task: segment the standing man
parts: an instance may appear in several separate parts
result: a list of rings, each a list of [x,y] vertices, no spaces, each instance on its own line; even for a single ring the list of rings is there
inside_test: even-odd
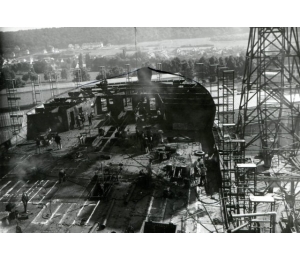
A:
[[[59,172],[59,183],[67,181],[66,180],[66,174],[65,169],[61,169]]]
[[[157,111],[157,120],[159,123],[163,120],[160,119],[162,118],[160,108],[158,108]]]
[[[194,175],[197,175],[199,173],[200,169],[200,158],[198,158],[194,163],[193,168],[194,166]]]
[[[143,141],[145,150],[143,151],[146,153],[150,152],[149,151],[149,142],[147,137],[144,137]]]
[[[139,141],[139,135],[140,135],[138,127],[136,125],[135,129],[136,133],[136,140]]]
[[[144,141],[145,137],[144,132],[141,132],[140,137],[141,152],[144,152],[145,150],[145,139]]]
[[[80,116],[82,123],[83,125],[85,121],[85,120],[83,112],[82,114],[81,112]]]
[[[80,118],[79,114],[76,118],[76,122],[78,129],[81,129]]]
[[[22,200],[21,198],[24,208],[24,213],[27,213],[27,204],[29,200],[29,199],[28,195],[24,192],[23,192],[22,196]]]
[[[79,141],[79,145],[83,144],[83,138],[82,134],[79,134],[77,137]]]
[[[61,138],[58,134],[58,132],[55,137],[55,141],[57,145],[58,149],[62,149],[61,140]]]
[[[92,125],[92,115],[91,112],[88,116],[89,125]]]
[[[36,139],[36,153],[40,153],[40,140],[38,136]]]
[[[147,133],[149,148],[149,150],[152,151],[153,145],[153,134],[151,130],[148,130]]]
[[[206,177],[206,172],[207,170],[205,166],[201,166],[200,169],[200,186],[204,186],[205,185]]]
[[[152,176],[152,172],[153,174],[152,169],[152,159],[149,159],[149,162],[146,168],[147,170],[147,174],[150,176]]]

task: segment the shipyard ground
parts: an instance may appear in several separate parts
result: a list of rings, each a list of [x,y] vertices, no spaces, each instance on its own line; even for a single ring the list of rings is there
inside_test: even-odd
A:
[[[109,154],[110,158],[103,158],[103,153],[96,151],[91,146],[79,144],[78,135],[83,130],[75,129],[61,134],[62,142],[62,150],[58,149],[55,143],[41,149],[40,154],[36,154],[36,147],[34,141],[26,141],[20,146],[9,149],[10,160],[2,163],[0,186],[0,232],[7,233],[15,233],[18,225],[24,233],[105,233],[144,232],[144,221],[150,221],[167,224],[172,223],[176,226],[176,232],[190,233],[223,232],[223,227],[218,194],[206,195],[205,189],[196,184],[186,187],[180,183],[169,182],[161,168],[169,161],[153,162],[153,175],[151,181],[145,184],[139,184],[138,180],[140,169],[146,171],[146,167],[149,160],[149,154],[141,153],[139,147],[131,146],[126,148],[113,144],[105,154]],[[95,184],[91,180],[97,174],[100,178],[106,165],[112,168],[118,169],[120,162],[123,168],[118,181],[114,183],[106,198],[93,198],[92,193]],[[19,220],[7,220],[8,213],[5,206],[9,203],[14,203],[20,215]],[[198,144],[194,141],[181,149],[185,155],[189,156]],[[26,214],[22,213],[24,210],[21,198],[23,191],[30,195]],[[58,173],[61,168],[66,169],[67,177],[65,182],[59,183]],[[91,135],[96,134],[98,125],[102,118],[94,118],[91,130]],[[166,187],[172,193],[172,197],[164,197]],[[135,125],[127,126],[129,132],[134,133]],[[112,209],[107,219],[107,213]],[[105,220],[105,226],[101,227]]]

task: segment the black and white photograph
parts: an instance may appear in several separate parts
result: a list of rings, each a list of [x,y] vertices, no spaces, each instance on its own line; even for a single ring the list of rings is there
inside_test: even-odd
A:
[[[173,13],[168,5],[155,2],[133,2],[127,10],[111,3],[107,6],[70,3],[60,10],[57,1],[48,11],[46,6],[33,6],[32,13],[22,14],[21,10],[1,20],[0,35],[0,229],[1,240],[13,233],[52,233],[54,239],[64,233],[73,233],[69,237],[86,240],[99,240],[114,239],[107,233],[153,233],[144,242],[150,246],[156,239],[160,245],[165,239],[159,234],[170,233],[174,248],[178,248],[176,237],[183,237],[203,243],[209,233],[226,233],[228,238],[233,233],[256,233],[249,236],[253,244],[260,233],[300,233],[300,227],[300,25],[287,14],[277,21],[280,10],[275,14],[265,14],[274,19],[255,22],[255,16],[264,16],[263,9],[250,8],[253,21],[239,22],[249,18],[240,5],[237,18],[231,18],[230,25],[223,23],[220,9],[214,17],[213,11],[194,2],[199,11],[181,16],[179,6]],[[186,242],[180,252],[189,249],[197,254],[198,249]],[[77,6],[73,12],[61,18],[71,5]],[[194,8],[188,3],[176,3],[188,9]],[[245,241],[243,245],[251,248],[243,234],[239,236]],[[225,248],[221,257],[231,257]],[[187,233],[200,233],[191,238]],[[28,16],[33,16],[22,26]],[[148,5],[155,5],[147,12]],[[128,234],[121,240],[129,240]],[[81,14],[89,9],[90,14]],[[191,19],[187,24],[181,21]]]

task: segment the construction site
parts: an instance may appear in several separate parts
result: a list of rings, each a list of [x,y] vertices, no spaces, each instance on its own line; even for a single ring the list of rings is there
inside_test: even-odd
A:
[[[249,29],[246,63],[241,88],[236,88],[235,71],[216,64],[209,66],[216,80],[206,83],[203,79],[203,64],[198,63],[198,80],[188,79],[181,75],[167,71],[158,62],[155,68],[144,67],[133,70],[127,65],[127,74],[114,78],[107,78],[102,66],[102,80],[82,84],[81,69],[76,70],[76,86],[70,91],[55,95],[55,80],[50,79],[51,98],[45,102],[41,102],[38,79],[32,86],[33,99],[36,106],[27,113],[20,113],[18,90],[14,80],[10,80],[6,90],[9,109],[9,126],[2,131],[4,138],[1,160],[0,185],[0,233],[298,233],[300,229],[300,158],[298,154],[300,147],[300,54],[298,27],[254,27]]]

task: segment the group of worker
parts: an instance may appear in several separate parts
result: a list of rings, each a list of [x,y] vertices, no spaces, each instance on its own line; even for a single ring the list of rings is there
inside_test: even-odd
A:
[[[136,136],[137,140],[140,144],[141,150],[141,152],[147,153],[153,149],[154,138],[153,134],[151,130],[147,130],[146,132],[142,131],[138,131],[140,130],[136,127]]]
[[[76,123],[78,128],[81,129],[81,125],[84,125],[85,119],[86,121],[84,113],[82,112],[78,114],[76,118]],[[93,115],[91,111],[89,114],[86,111],[86,116],[90,126],[91,124],[92,126],[92,119]]]
[[[40,154],[41,152],[41,147],[43,144],[43,143],[40,137],[37,137],[35,141],[36,145],[36,154]],[[54,140],[56,144],[58,149],[62,149],[61,138],[57,132],[54,138]],[[47,139],[49,143],[48,144],[48,145],[51,144],[49,140],[50,139]],[[52,137],[51,138],[52,140]]]
[[[10,212],[6,220],[7,225],[9,225],[15,221],[17,226],[16,227],[16,233],[22,233],[22,230],[20,226],[19,227],[19,223],[21,216],[19,212],[15,207],[15,204],[11,203],[7,205],[6,206],[6,211],[8,211]],[[22,194],[21,200],[23,204],[24,208],[24,212],[22,213],[26,214],[28,213],[27,209],[27,205],[29,201],[29,197],[27,193],[24,191]]]
[[[144,99],[137,104],[137,105],[134,112],[136,117],[136,121],[141,117],[143,117],[145,123],[150,123],[155,121],[152,121],[153,117],[152,116],[153,114],[149,112],[149,108],[150,107],[146,108],[146,104],[144,103]],[[157,108],[156,112],[156,116],[157,120],[158,123],[162,121],[163,117],[163,115],[160,109],[161,108]]]

